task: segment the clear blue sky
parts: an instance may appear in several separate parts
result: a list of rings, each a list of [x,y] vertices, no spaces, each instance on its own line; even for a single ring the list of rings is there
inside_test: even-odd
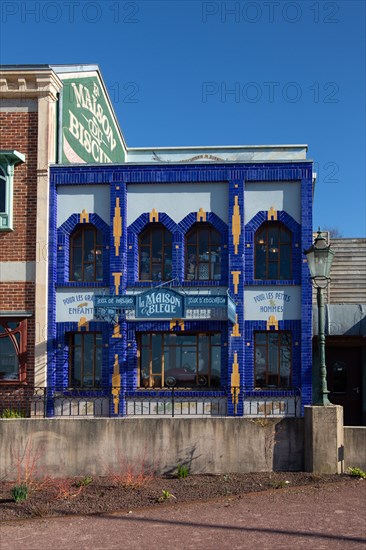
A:
[[[235,145],[308,143],[308,157],[317,163],[318,180],[315,193],[314,227],[337,227],[344,237],[364,237],[366,209],[365,184],[365,1],[286,1],[274,0],[231,2],[172,1],[64,0],[28,1],[2,0],[0,4],[1,16],[0,62],[4,64],[50,64],[97,63],[100,67],[128,146]]]

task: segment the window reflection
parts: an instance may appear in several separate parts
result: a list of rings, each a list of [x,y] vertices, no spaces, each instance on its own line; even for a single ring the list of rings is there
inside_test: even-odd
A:
[[[292,262],[291,258],[292,242],[292,235],[282,223],[272,222],[268,222],[262,226],[257,232],[255,236],[255,279],[274,280],[286,280],[292,278]]]
[[[269,332],[255,332],[255,383],[256,387],[290,387],[291,383],[291,367],[292,363],[291,336],[291,332],[279,332],[275,333]]]
[[[186,280],[220,280],[221,276],[221,234],[208,224],[196,224],[192,230],[188,234],[186,238]]]
[[[144,333],[140,339],[140,386],[146,388],[156,388],[169,386],[182,387],[219,387],[221,372],[221,334],[196,334]]]
[[[70,280],[75,281],[103,281],[103,248],[102,244],[103,240],[102,232],[92,225],[86,224],[77,229],[70,238]]]
[[[139,279],[142,281],[169,281],[172,277],[172,235],[162,224],[155,224],[150,227],[140,236],[139,243]]]

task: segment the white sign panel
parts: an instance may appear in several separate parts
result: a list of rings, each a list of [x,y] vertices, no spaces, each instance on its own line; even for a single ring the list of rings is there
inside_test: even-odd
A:
[[[277,320],[296,320],[301,319],[301,286],[294,287],[286,286],[271,286],[269,287],[247,287],[244,292],[244,312],[245,320],[267,320],[271,315],[275,316]]]
[[[87,321],[91,321],[94,316],[94,301],[93,303],[94,294],[103,294],[103,289],[97,289],[96,291],[87,289],[82,289],[75,291],[71,291],[68,289],[57,290],[56,297],[56,322],[79,322],[83,316]]]

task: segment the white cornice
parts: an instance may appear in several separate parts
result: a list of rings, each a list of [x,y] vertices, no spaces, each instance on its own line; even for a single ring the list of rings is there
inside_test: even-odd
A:
[[[56,101],[57,97],[57,93],[62,89],[62,82],[52,69],[48,70],[10,71],[4,70],[0,71],[0,98],[47,98],[52,101]]]

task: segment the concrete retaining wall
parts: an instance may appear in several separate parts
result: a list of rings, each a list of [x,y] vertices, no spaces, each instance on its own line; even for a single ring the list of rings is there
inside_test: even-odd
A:
[[[24,468],[35,457],[39,475],[57,477],[106,474],[120,465],[145,463],[154,467],[157,473],[172,473],[179,463],[189,465],[191,473],[214,473],[268,471],[272,470],[303,471],[304,443],[304,422],[302,418],[268,419],[214,418],[174,419],[170,418],[128,419],[80,419],[0,419],[0,478],[16,479],[16,463],[21,460]]]
[[[366,471],[366,427],[347,427],[344,428],[344,444],[345,452],[344,450],[345,468],[352,467],[358,467],[365,471]]]

